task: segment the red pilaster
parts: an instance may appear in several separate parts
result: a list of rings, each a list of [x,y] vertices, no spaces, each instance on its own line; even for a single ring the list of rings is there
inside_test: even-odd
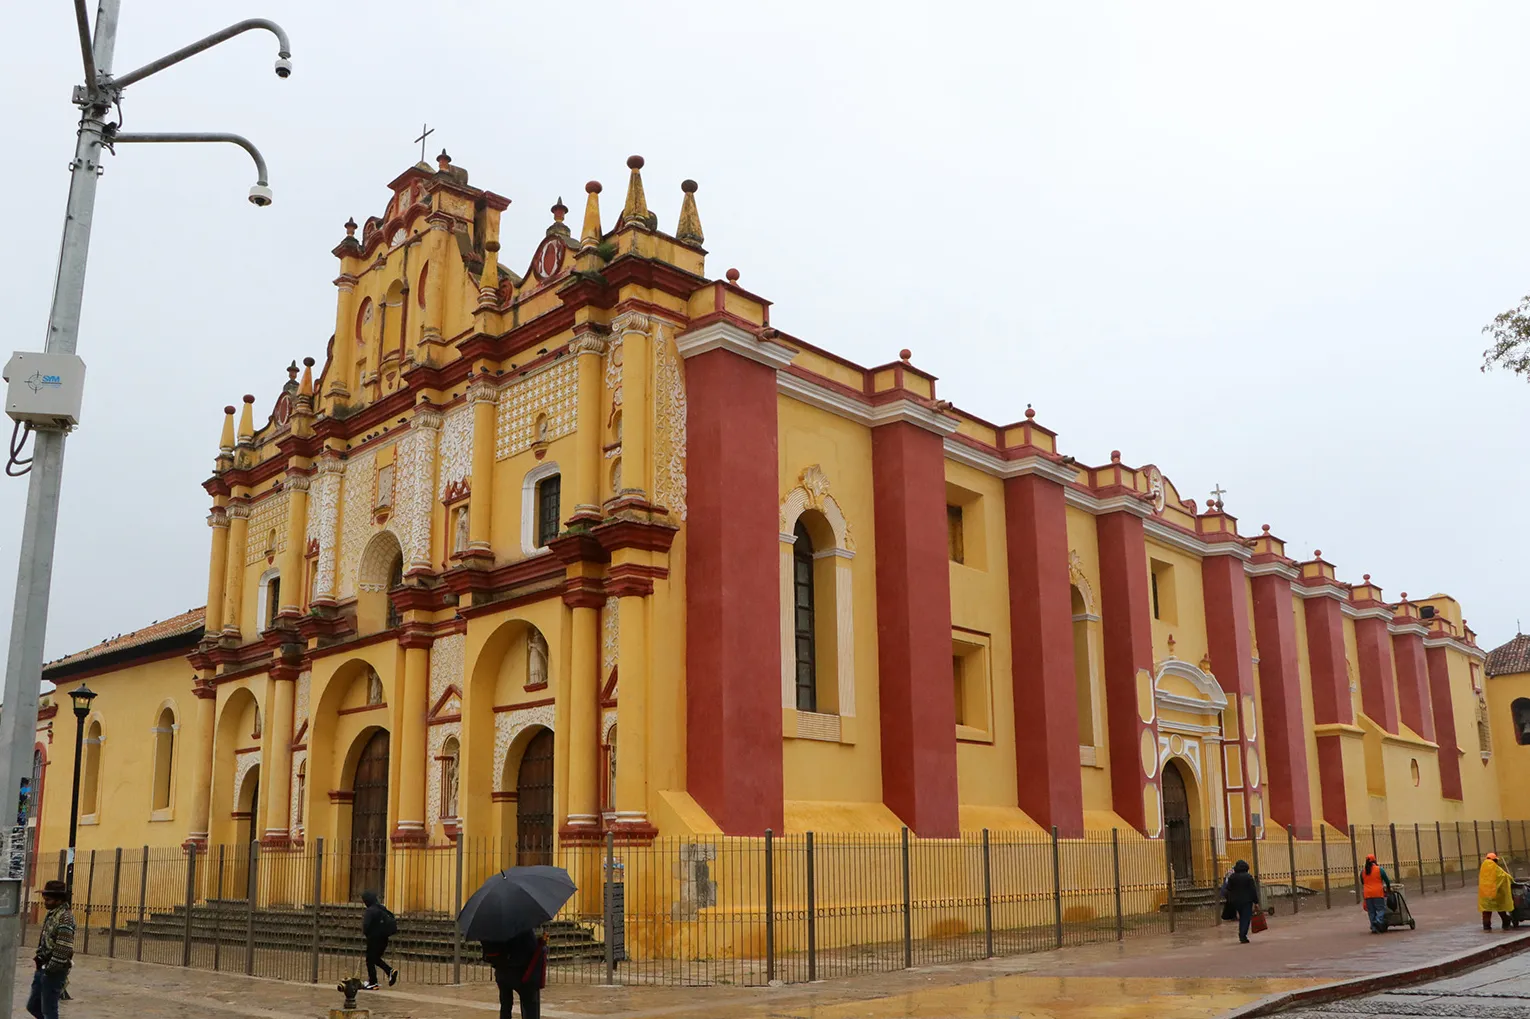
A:
[[[692,356],[686,363],[688,406],[686,580],[687,788],[727,835],[754,835],[783,828],[783,789],[778,530],[777,396],[775,370],[724,348]]]
[[[1153,651],[1151,637],[1151,610],[1148,566],[1142,518],[1124,510],[1097,517],[1105,690],[1113,802],[1117,814],[1144,833],[1149,830],[1142,789],[1153,782],[1156,775],[1156,710],[1152,700]],[[1142,733],[1152,732],[1154,768],[1152,776],[1143,770]],[[1147,721],[1139,709],[1139,685],[1146,684]],[[1153,831],[1159,830],[1162,818],[1151,818]]]
[[[1064,492],[1061,484],[1035,474],[1010,479],[1004,484],[1011,630],[1013,653],[1012,678],[1016,731],[1028,735],[1016,742],[1018,806],[1044,827],[1056,826],[1063,835],[1082,835],[1083,809],[1078,745],[1078,706],[1074,666],[1068,550]]]
[[[1395,734],[1400,730],[1394,674],[1391,640],[1386,619],[1373,617],[1356,619],[1355,626],[1363,711],[1386,732]]]
[[[1463,798],[1460,755],[1449,676],[1449,650],[1447,646],[1426,647],[1427,670],[1435,728],[1435,739],[1439,746],[1438,760],[1444,798],[1459,800]]]
[[[1246,581],[1243,560],[1231,554],[1208,555],[1202,562],[1204,608],[1208,634],[1208,655],[1213,673],[1226,694],[1235,717],[1242,718],[1242,695],[1254,693],[1252,641],[1248,614]],[[1226,739],[1223,748],[1239,753],[1255,746],[1240,722],[1238,739]],[[1241,821],[1242,830],[1247,832],[1249,798],[1244,794]],[[1247,782],[1248,771],[1240,766],[1239,772]]]
[[[1422,635],[1416,632],[1400,632],[1392,635],[1392,647],[1396,670],[1399,714],[1401,721],[1421,737],[1432,742],[1435,738],[1435,726],[1430,700],[1429,680]]]
[[[1313,694],[1314,720],[1317,725],[1338,724],[1351,725],[1354,720],[1347,672],[1341,604],[1335,597],[1309,597],[1304,604],[1309,664]],[[1348,826],[1347,802],[1343,766],[1342,737],[1334,732],[1317,735],[1317,750],[1323,819],[1343,832]]]
[[[1288,578],[1275,573],[1253,578],[1254,620],[1260,658],[1259,671],[1266,755],[1269,771],[1265,791],[1271,819],[1282,825],[1292,824],[1298,837],[1311,837],[1313,815],[1310,792],[1291,585]]]
[[[906,421],[878,426],[872,433],[882,774],[884,802],[914,831],[926,837],[951,837],[959,833],[959,820],[951,639],[951,622],[943,438]]]

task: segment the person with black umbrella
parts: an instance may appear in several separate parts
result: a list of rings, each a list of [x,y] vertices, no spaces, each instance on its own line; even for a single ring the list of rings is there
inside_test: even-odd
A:
[[[512,1019],[514,996],[519,995],[525,1019],[540,1019],[540,990],[545,986],[548,955],[545,939],[538,935],[537,928],[554,917],[576,890],[566,870],[554,866],[512,867],[490,878],[465,904],[458,918],[459,929],[466,938],[482,942],[484,959],[494,968],[500,995],[500,1019]]]

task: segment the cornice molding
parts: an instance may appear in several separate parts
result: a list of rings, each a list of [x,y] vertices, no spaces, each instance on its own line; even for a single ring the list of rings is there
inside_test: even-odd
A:
[[[1296,568],[1280,562],[1264,562],[1262,563],[1246,563],[1245,568],[1245,574],[1251,577],[1270,576],[1279,576],[1291,581],[1299,580],[1300,572]],[[1294,591],[1296,585],[1292,585]]]
[[[949,436],[955,433],[960,422],[907,398],[898,398],[879,403],[864,402],[789,372],[777,371],[778,391],[806,404],[869,427],[873,427],[898,422],[907,422],[942,436]]]
[[[761,339],[748,330],[728,321],[718,321],[680,334],[674,339],[681,357],[686,360],[704,353],[719,349],[728,351],[778,370],[788,366],[796,354],[795,350],[777,342]],[[622,332],[644,332],[648,321],[644,317],[642,329],[628,323],[622,328]],[[628,319],[636,317],[636,313],[629,313]],[[613,332],[618,330],[613,323]]]
[[[1230,542],[1209,542],[1197,536],[1189,534],[1158,519],[1150,516],[1144,520],[1144,530],[1146,535],[1174,548],[1200,556],[1227,555],[1246,561],[1251,557],[1252,553],[1240,543]]]
[[[1001,479],[1035,475],[1064,484],[1076,482],[1078,472],[1076,468],[1036,455],[1007,460],[995,454],[971,446],[952,436],[946,439],[944,445],[946,456],[956,462]]]
[[[1293,592],[1299,597],[1305,599],[1320,597],[1329,597],[1342,602],[1347,600],[1349,592],[1331,583],[1326,582],[1312,585],[1306,585],[1299,583],[1293,585]]]
[[[1341,606],[1341,610],[1344,615],[1356,620],[1367,619],[1380,619],[1390,624],[1394,614],[1384,607],[1362,608],[1346,602]]]

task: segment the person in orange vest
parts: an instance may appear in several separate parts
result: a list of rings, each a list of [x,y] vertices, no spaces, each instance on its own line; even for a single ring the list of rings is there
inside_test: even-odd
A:
[[[1369,918],[1372,933],[1377,934],[1385,933],[1386,896],[1391,890],[1390,879],[1373,854],[1368,854],[1361,875],[1363,902]]]

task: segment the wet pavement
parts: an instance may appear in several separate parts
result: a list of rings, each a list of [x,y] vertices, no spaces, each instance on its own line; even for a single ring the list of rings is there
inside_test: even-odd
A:
[[[1310,1009],[1299,1009],[1282,1013],[1282,1019],[1331,1019],[1346,1015],[1393,1019],[1400,1017],[1427,1016],[1446,1019],[1530,1019],[1530,953],[1521,953],[1506,960],[1460,975],[1416,987],[1372,995]]]
[[[553,984],[544,993],[544,1014],[551,1019],[658,1019],[662,1017],[770,1019],[881,1019],[885,1017],[1022,1017],[1038,1019],[1113,1019],[1126,1016],[1209,1019],[1278,992],[1420,965],[1515,935],[1482,932],[1472,890],[1420,897],[1412,903],[1419,930],[1369,935],[1362,911],[1353,906],[1271,918],[1269,930],[1244,947],[1230,926],[969,963],[775,987],[616,987]],[[341,1002],[334,988],[90,957],[80,960],[70,984],[75,997],[60,1013],[68,1019],[133,1016],[145,1019],[316,1019]],[[1486,968],[1431,996],[1415,990],[1381,1003],[1395,1010],[1360,1014],[1530,1018],[1525,1002],[1494,995],[1523,992],[1524,974],[1472,983]],[[495,988],[490,984],[443,987],[401,984],[395,989],[363,993],[361,1004],[377,1019],[443,1019],[496,1014]],[[1342,1002],[1306,1015],[1328,1017],[1359,1008],[1363,1002]],[[1478,1011],[1443,1012],[1456,999]],[[30,962],[19,976],[30,982]],[[1530,951],[1517,958],[1530,966]]]

